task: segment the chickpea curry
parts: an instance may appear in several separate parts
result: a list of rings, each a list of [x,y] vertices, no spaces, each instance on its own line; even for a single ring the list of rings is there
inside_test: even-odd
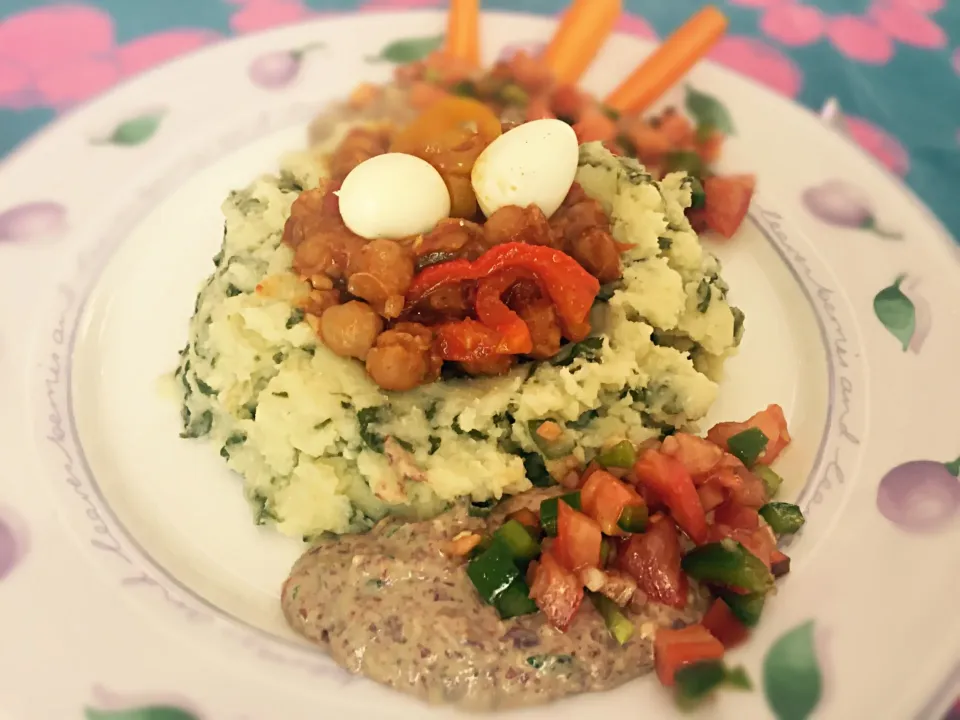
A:
[[[501,375],[520,362],[550,359],[568,342],[578,342],[590,335],[589,313],[601,287],[622,277],[621,254],[632,247],[615,241],[605,209],[575,182],[579,143],[600,140],[614,153],[637,155],[655,173],[688,169],[694,179],[691,220],[731,234],[742,221],[753,189],[753,179],[716,177],[705,170],[719,151],[722,133],[697,128],[672,109],[656,119],[617,118],[584,92],[554,82],[539,62],[522,53],[482,74],[469,75],[453,64],[430,60],[399,68],[396,80],[420,115],[404,128],[381,122],[352,127],[329,157],[329,178],[317,188],[304,191],[294,203],[282,238],[295,252],[293,268],[313,289],[301,309],[326,346],[336,354],[363,362],[370,377],[384,390],[405,391],[438,380],[445,365],[467,375]],[[356,180],[376,157],[385,168],[374,185]],[[701,175],[724,204],[722,214],[705,202]],[[425,167],[390,172],[398,156],[418,158]],[[390,205],[357,194],[389,195],[405,189],[413,193]],[[380,89],[365,85],[355,90],[352,105],[367,103]],[[384,208],[411,221],[369,219]],[[677,152],[697,159],[684,168],[677,164]],[[441,197],[431,199],[433,176],[438,175]]]

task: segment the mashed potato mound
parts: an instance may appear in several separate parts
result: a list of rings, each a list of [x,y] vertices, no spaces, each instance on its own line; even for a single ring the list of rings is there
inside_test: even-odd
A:
[[[284,223],[299,191],[316,185],[321,169],[301,157],[287,163],[279,176],[263,177],[224,201],[225,228],[222,249],[214,258],[215,270],[202,287],[176,374],[182,390],[183,437],[204,438],[216,445],[231,469],[242,475],[257,524],[273,523],[286,535],[301,536],[362,531],[388,512],[422,518],[440,512],[459,497],[479,502],[521,491],[589,460],[599,449],[626,438],[638,442],[696,424],[714,402],[722,362],[736,350],[743,328],[743,313],[728,304],[718,261],[703,249],[683,213],[691,201],[690,179],[678,172],[655,182],[635,160],[613,156],[598,143],[582,145],[578,180],[588,194],[602,202],[612,220],[615,239],[634,246],[624,256],[623,280],[602,289],[592,315],[594,337],[564,349],[551,361],[522,364],[503,377],[446,379],[405,393],[386,393],[368,377],[362,364],[327,351],[296,306],[308,289],[291,270],[293,251],[280,242]],[[561,458],[539,445],[533,431],[543,419],[553,419],[565,428]]]

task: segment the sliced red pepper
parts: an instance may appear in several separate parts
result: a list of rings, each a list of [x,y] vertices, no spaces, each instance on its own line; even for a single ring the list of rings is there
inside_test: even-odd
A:
[[[480,360],[495,355],[501,354],[499,350],[501,338],[497,332],[483,324],[473,319],[468,318],[461,321],[446,323],[434,327],[435,341],[436,347],[442,359],[463,362]]]
[[[681,567],[681,550],[679,534],[673,521],[667,517],[652,522],[645,533],[632,535],[621,545],[617,555],[617,566],[636,580],[640,588],[650,600],[681,609],[686,608],[689,582]]]
[[[738,618],[734,616],[728,605],[722,599],[716,598],[702,620],[702,625],[728,649],[735,647],[743,642],[748,636],[749,630]]]
[[[458,259],[435,264],[424,269],[415,276],[407,292],[408,304],[412,305],[422,298],[443,285],[451,283],[476,280],[478,276],[471,262],[464,259]]]
[[[546,616],[550,623],[562,631],[567,629],[575,616],[582,602],[584,594],[583,584],[575,574],[564,567],[557,559],[552,551],[542,553],[533,570],[529,596]]]
[[[426,268],[415,277],[407,293],[408,304],[413,305],[424,296],[444,284],[482,279],[507,270],[523,270],[537,278],[557,310],[568,338],[575,341],[583,339],[589,332],[588,315],[599,289],[599,281],[591,275],[569,255],[549,247],[519,243],[503,243],[490,249],[475,261],[457,260],[437,264]]]
[[[673,686],[676,671],[686,665],[700,661],[722,659],[724,652],[723,644],[702,625],[696,624],[677,630],[662,628],[657,630],[654,643],[656,672],[661,683],[667,686]]]
[[[475,308],[478,317],[482,323],[493,329],[500,335],[499,352],[503,354],[526,354],[531,352],[533,348],[530,330],[521,317],[504,303],[501,295],[527,273],[507,271],[482,279],[478,285]]]
[[[586,515],[573,509],[565,501],[558,503],[557,538],[553,548],[559,561],[570,570],[575,571],[589,567],[599,567],[601,554],[602,535],[600,527],[595,521]]]
[[[707,525],[704,510],[690,474],[678,460],[657,450],[648,449],[634,465],[634,471],[640,483],[651,488],[663,501],[682,530],[697,544],[705,543],[707,536]]]
[[[580,325],[586,321],[600,287],[599,282],[570,256],[547,246],[537,246],[520,243],[503,243],[490,249],[473,263],[479,278],[508,269],[522,269],[530,272],[538,278],[565,323],[574,326]]]

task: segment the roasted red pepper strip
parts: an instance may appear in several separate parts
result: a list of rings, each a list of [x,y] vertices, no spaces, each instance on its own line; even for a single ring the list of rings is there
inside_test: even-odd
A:
[[[412,305],[427,294],[446,284],[474,280],[478,278],[472,263],[467,260],[460,259],[439,263],[425,268],[415,276],[407,292],[408,304]]]
[[[468,318],[460,321],[445,323],[434,328],[436,346],[443,360],[457,361],[461,362],[474,361],[495,355],[502,354],[499,349],[501,337],[496,331],[475,320]]]
[[[591,275],[570,256],[558,250],[545,246],[538,246],[519,243],[504,243],[489,250],[473,263],[479,277],[485,277],[495,272],[510,269],[521,269],[529,271],[537,277],[565,323],[572,326],[582,325],[587,318],[600,286],[598,280]]]
[[[570,339],[582,339],[589,330],[587,319],[599,288],[599,281],[591,275],[570,256],[554,248],[518,243],[503,243],[492,248],[472,263],[465,260],[457,260],[438,264],[425,269],[415,277],[406,297],[411,305],[436,288],[447,283],[481,279],[508,270],[524,270],[536,277],[556,308]]]
[[[531,335],[528,327],[519,315],[508,307],[501,299],[502,294],[526,273],[513,271],[494,274],[479,281],[476,299],[476,311],[478,317],[483,324],[495,330],[501,337],[498,349],[501,354],[526,354],[531,352],[533,347]]]

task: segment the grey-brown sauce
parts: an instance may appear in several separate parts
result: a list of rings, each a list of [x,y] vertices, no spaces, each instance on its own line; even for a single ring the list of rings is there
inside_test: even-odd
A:
[[[495,610],[481,600],[465,572],[465,560],[444,555],[451,540],[464,530],[486,534],[502,524],[505,515],[521,506],[537,508],[544,493],[535,491],[507,500],[486,519],[473,518],[460,506],[430,521],[408,524],[389,517],[367,533],[320,541],[298,560],[282,590],[282,607],[292,628],[325,649],[343,668],[432,702],[452,703],[471,710],[488,710],[543,703],[571,694],[612,688],[649,671],[653,664],[653,638],[656,626],[684,625],[701,619],[705,601],[692,591],[687,610],[680,611],[650,602],[641,611],[623,610],[637,625],[633,637],[621,647],[611,638],[600,616],[586,600],[566,634],[548,625],[541,613],[502,621]]]

